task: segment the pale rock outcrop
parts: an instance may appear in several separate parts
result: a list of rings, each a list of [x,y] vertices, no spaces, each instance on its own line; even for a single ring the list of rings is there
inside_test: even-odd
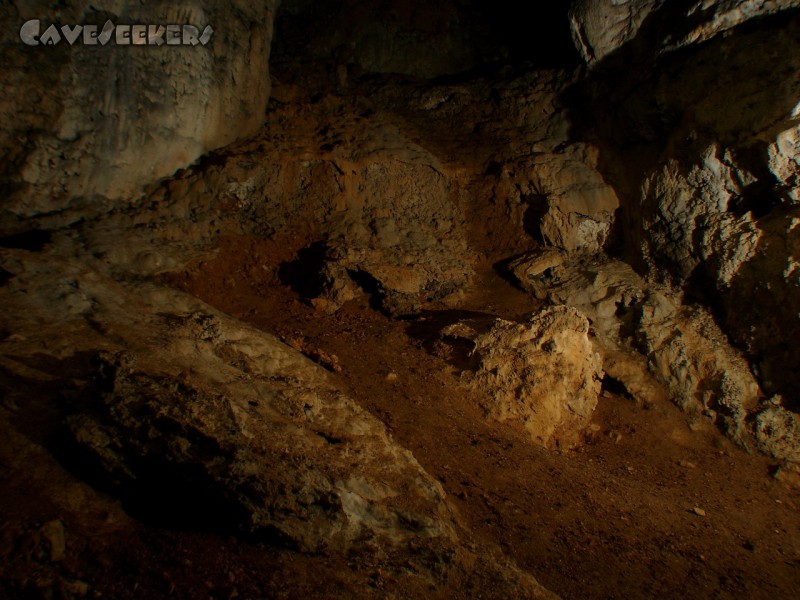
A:
[[[3,166],[0,175],[4,188],[13,192],[3,200],[4,228],[16,228],[14,219],[60,212],[67,223],[138,197],[143,187],[189,164],[208,151],[254,133],[262,125],[270,88],[268,62],[275,0],[261,2],[200,0],[181,3],[165,2],[130,3],[117,0],[70,0],[55,7],[51,1],[7,2],[0,11],[2,67],[0,85],[15,92],[0,103],[0,118],[6,124],[0,138]],[[68,45],[65,41],[54,47],[30,47],[19,41],[20,26],[30,18],[60,25],[104,24],[109,19],[118,24],[192,24],[202,29],[209,24],[215,29],[209,45],[148,47]]]
[[[771,15],[800,6],[800,0],[709,0],[684,1],[648,0],[579,0],[570,8],[570,23],[574,43],[584,61],[590,65],[594,65],[632,41],[640,34],[645,23],[649,24],[648,38],[639,45],[639,49],[658,54],[701,43],[750,20]]]
[[[514,276],[521,287],[532,293],[538,298],[545,298],[550,288],[548,275],[556,268],[562,265],[568,258],[568,253],[559,248],[546,246],[514,258],[508,265],[509,272]]]
[[[761,234],[751,213],[736,214],[737,204],[746,188],[757,180],[752,174],[738,166],[729,150],[723,151],[713,144],[705,152],[701,162],[687,168],[673,159],[644,182],[642,188],[643,208],[642,223],[649,245],[644,251],[652,254],[653,264],[667,264],[677,269],[676,274],[682,279],[688,278],[700,263],[713,262],[715,267],[713,271],[720,288],[726,288],[743,263],[747,262],[755,253]]]
[[[588,64],[596,63],[634,38],[645,19],[662,5],[665,0],[577,0],[570,10],[570,22],[574,43],[584,61]]]
[[[759,448],[764,452],[776,458],[786,460],[789,464],[784,467],[787,471],[798,471],[800,467],[800,419],[797,414],[786,410],[782,405],[782,399],[776,396],[764,403],[762,408],[755,417],[754,422],[755,437]]]
[[[603,176],[614,185],[621,200],[614,239],[622,256],[650,279],[671,284],[712,309],[715,319],[732,344],[746,353],[765,396],[782,395],[788,409],[797,410],[800,296],[795,273],[797,234],[792,224],[798,217],[798,169],[797,120],[800,95],[800,13],[795,2],[666,2],[649,16],[636,37],[621,46],[619,60],[604,60],[604,67],[592,70],[584,85],[583,107],[597,106],[591,127],[603,143]],[[683,51],[666,54],[665,50],[680,46]],[[600,10],[604,2],[588,3]]]
[[[575,306],[587,315],[592,324],[593,340],[603,359],[603,368],[607,374],[622,383],[630,395],[639,401],[648,403],[667,396],[687,412],[708,415],[737,442],[747,445],[751,437],[748,419],[758,407],[762,393],[745,359],[734,350],[706,310],[698,306],[684,306],[681,297],[665,287],[649,284],[637,275],[630,266],[619,261],[606,259],[575,259],[570,263],[554,268],[546,279],[551,287],[550,300],[559,305]]]
[[[578,442],[582,431],[588,426],[599,395],[602,376],[601,360],[588,338],[589,323],[581,312],[573,308],[562,306],[548,308],[536,314],[526,324],[497,319],[489,331],[480,335],[460,323],[445,329],[443,335],[472,338],[476,368],[474,372],[464,371],[462,381],[483,398],[482,403],[490,418],[500,421],[517,421],[522,423],[535,443],[548,447],[572,447]]]
[[[678,48],[691,44],[701,43],[752,19],[772,15],[787,10],[800,7],[800,1],[796,0],[703,0],[697,2],[687,10],[686,15],[693,26],[685,36],[674,41],[670,40],[669,48]]]
[[[269,334],[250,327],[181,292],[139,279],[123,282],[108,276],[105,261],[82,255],[74,238],[59,234],[39,252],[3,248],[0,254],[2,313],[0,317],[0,427],[15,437],[12,449],[26,448],[24,459],[16,455],[8,464],[34,465],[34,477],[40,477],[42,456],[56,455],[73,473],[51,466],[58,484],[57,506],[66,503],[65,491],[79,474],[115,493],[136,517],[202,531],[225,532],[308,553],[371,552],[427,587],[446,586],[450,578],[466,578],[471,588],[490,596],[552,600],[557,598],[493,547],[467,542],[439,484],[387,432],[385,427],[341,390],[329,372]],[[35,432],[17,433],[18,426],[35,414]],[[100,520],[111,517],[104,497]]]
[[[800,127],[795,127],[780,133],[775,140],[768,148],[768,163],[770,171],[785,189],[787,197],[792,202],[796,204],[800,203]],[[793,119],[800,119],[800,102],[791,115]]]
[[[642,304],[637,309],[636,342],[648,361],[648,365],[658,378],[665,382],[674,401],[686,411],[701,411],[710,416],[733,439],[743,446],[747,446],[748,434],[745,420],[757,405],[762,392],[745,359],[733,349],[708,312],[700,307],[684,307],[675,298],[663,292],[651,292],[646,295]]]
[[[92,466],[126,498],[145,498],[155,513],[180,497],[194,504],[185,510],[196,517],[193,527],[206,527],[205,522],[221,522],[231,530],[268,537],[307,551],[343,551],[356,540],[373,539],[382,544],[401,544],[413,538],[437,538],[450,545],[455,535],[441,486],[424,471],[409,452],[395,444],[382,425],[337,388],[326,371],[270,335],[248,327],[179,292],[149,284],[118,284],[78,261],[37,256],[21,251],[3,253],[2,266],[13,278],[3,289],[5,311],[0,327],[10,334],[0,346],[3,366],[22,377],[47,377],[48,364],[92,355],[91,367],[80,382],[64,382],[65,390],[78,399],[69,406],[68,429],[85,467]]]
[[[590,144],[572,144],[560,159],[538,165],[533,172],[532,186],[539,195],[546,197],[547,209],[540,222],[540,233],[546,243],[570,251],[576,250],[594,252],[602,250],[614,219],[614,212],[619,206],[619,201],[613,188],[607,184],[597,170],[598,150]]]
[[[664,267],[677,285],[696,288],[716,301],[721,325],[731,340],[756,360],[756,367],[766,394],[783,394],[791,403],[796,402],[794,388],[797,383],[797,336],[800,329],[800,279],[797,275],[797,257],[800,253],[800,232],[796,225],[800,214],[796,200],[798,152],[795,127],[781,133],[766,149],[764,172],[759,178],[737,163],[735,152],[711,145],[699,162],[687,164],[671,159],[643,182],[641,213],[644,235],[641,250],[652,277],[663,277]]]

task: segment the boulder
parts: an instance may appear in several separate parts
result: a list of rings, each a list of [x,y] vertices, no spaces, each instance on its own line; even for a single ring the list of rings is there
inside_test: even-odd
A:
[[[16,262],[6,254],[2,266],[16,275],[2,290],[9,317],[0,321],[1,330],[17,332],[17,337],[0,345],[0,358],[18,377],[30,377],[37,365],[83,360],[88,370],[65,383],[67,444],[59,452],[74,457],[81,470],[113,489],[134,512],[159,522],[180,522],[186,527],[238,532],[306,551],[341,551],[370,539],[386,547],[429,538],[452,544],[454,527],[441,485],[424,471],[412,455],[392,440],[384,426],[339,389],[326,370],[270,335],[237,321],[184,294],[151,283],[117,283],[76,261],[18,253]],[[23,368],[21,360],[35,366]]]
[[[500,421],[516,421],[523,425],[535,443],[547,447],[569,448],[578,443],[581,433],[588,425],[597,402],[603,373],[600,358],[589,339],[589,324],[585,316],[575,308],[556,306],[537,313],[526,324],[497,319],[488,332],[474,336],[475,372],[467,371],[461,376],[467,386],[480,394],[482,404],[490,418]],[[469,328],[449,329],[451,335],[469,335]]]

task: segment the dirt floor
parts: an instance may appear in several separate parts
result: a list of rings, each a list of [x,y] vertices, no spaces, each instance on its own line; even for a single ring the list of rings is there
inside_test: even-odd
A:
[[[641,406],[610,389],[603,393],[584,444],[575,450],[549,451],[533,446],[521,426],[487,422],[476,397],[459,385],[460,364],[437,342],[439,327],[466,314],[521,318],[537,308],[537,302],[500,278],[487,263],[473,295],[461,298],[458,303],[409,318],[391,319],[373,308],[366,293],[331,316],[318,313],[295,290],[304,286],[279,266],[293,258],[285,243],[226,237],[217,257],[165,279],[223,311],[276,335],[327,368],[361,405],[386,424],[390,431],[444,487],[460,521],[478,543],[495,545],[549,589],[566,598],[800,598],[800,492],[773,477],[775,462],[732,446],[707,420],[688,417],[672,405]],[[398,590],[367,557],[307,557],[220,534],[169,530],[142,523],[126,515],[116,503],[96,492],[99,514],[58,512],[68,534],[66,556],[53,568],[44,524],[55,518],[55,508],[39,498],[39,486],[62,486],[66,494],[78,486],[51,457],[33,456],[43,473],[25,478],[16,476],[13,458],[0,455],[4,494],[0,498],[0,553],[6,598],[25,590],[29,597],[180,598],[320,598],[404,596],[454,597],[454,590]]]

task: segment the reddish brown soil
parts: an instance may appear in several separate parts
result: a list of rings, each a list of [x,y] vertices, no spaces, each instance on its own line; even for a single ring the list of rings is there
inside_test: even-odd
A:
[[[410,449],[424,468],[442,483],[461,522],[481,543],[495,545],[548,588],[566,598],[800,598],[800,493],[771,477],[772,462],[761,455],[743,453],[705,422],[693,422],[671,405],[642,407],[614,393],[603,393],[585,444],[575,451],[551,452],[532,445],[520,426],[487,422],[475,397],[458,385],[458,369],[430,350],[438,325],[458,315],[452,312],[431,313],[419,318],[392,319],[371,308],[366,294],[331,316],[319,314],[279,279],[279,263],[292,259],[291,244],[227,238],[216,257],[167,280],[224,311],[289,341],[323,364],[339,363],[335,376],[359,403],[386,424],[399,443]],[[56,569],[62,578],[92,582],[92,593],[108,598],[251,598],[274,597],[303,598],[382,597],[390,592],[403,597],[469,597],[451,590],[397,589],[367,557],[342,558],[298,555],[220,535],[164,530],[126,518],[104,529],[86,515],[60,515],[70,532],[68,557]],[[37,589],[35,524],[53,518],[53,509],[42,502],[20,502],[36,495],[36,485],[12,485],[0,500],[6,576]],[[473,295],[462,299],[458,308],[516,319],[537,308],[535,302],[487,269]],[[67,474],[54,475],[53,485],[66,485]]]
[[[555,453],[534,447],[520,427],[486,422],[476,400],[458,386],[458,370],[426,349],[449,312],[421,319],[393,320],[370,308],[367,296],[349,304],[333,316],[320,315],[274,278],[252,279],[253,265],[269,264],[274,256],[269,244],[228,240],[217,259],[185,274],[180,286],[220,309],[284,338],[302,339],[304,347],[335,355],[342,370],[336,375],[360,403],[384,422],[399,442],[412,451],[421,464],[443,484],[465,525],[485,540],[494,542],[550,589],[568,598],[655,597],[738,597],[791,598],[800,595],[800,495],[770,477],[772,463],[764,457],[742,452],[706,423],[693,423],[673,405],[643,407],[609,392],[601,398],[594,421],[597,429],[576,452]],[[460,302],[460,309],[516,318],[536,308],[535,301],[487,270],[476,294]],[[694,514],[694,507],[704,510],[705,516]]]

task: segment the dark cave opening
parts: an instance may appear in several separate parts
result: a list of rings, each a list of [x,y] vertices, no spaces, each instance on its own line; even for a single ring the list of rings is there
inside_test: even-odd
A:
[[[516,3],[509,0],[490,2],[482,0],[448,0],[434,4],[420,0],[402,2],[351,0],[324,0],[320,3],[301,0],[285,0],[278,12],[276,22],[276,38],[273,44],[272,61],[279,76],[291,76],[291,71],[283,65],[322,62],[344,65],[355,65],[367,72],[384,73],[402,73],[428,78],[474,70],[492,64],[526,64],[535,68],[572,68],[578,65],[578,56],[571,39],[567,14],[571,0],[556,0],[544,4]]]

